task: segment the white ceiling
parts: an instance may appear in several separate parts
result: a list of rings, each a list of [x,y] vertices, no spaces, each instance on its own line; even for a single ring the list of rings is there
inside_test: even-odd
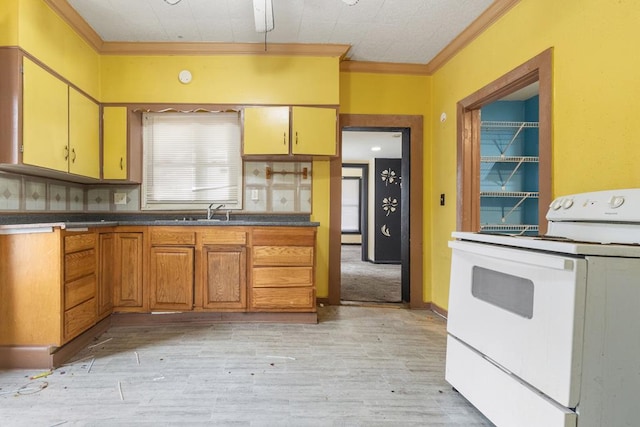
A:
[[[402,140],[400,132],[370,131],[345,131],[342,132],[342,163],[367,161],[373,158],[402,158]],[[379,147],[380,151],[372,151],[371,147]]]
[[[433,58],[492,4],[493,0],[360,0],[351,7],[341,0],[273,0],[275,29],[266,33],[267,43],[346,44],[351,46],[346,58],[359,61],[426,64]],[[99,35],[106,42],[209,42],[232,43],[264,43],[265,33],[256,33],[252,0],[66,0]]]

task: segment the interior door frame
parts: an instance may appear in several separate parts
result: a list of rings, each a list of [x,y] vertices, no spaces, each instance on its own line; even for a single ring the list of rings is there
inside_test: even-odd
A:
[[[380,115],[358,114],[339,114],[339,139],[338,156],[330,160],[330,209],[329,242],[329,288],[328,303],[334,305],[340,305],[341,283],[341,200],[342,165],[342,129],[347,128],[390,128],[399,129],[408,128],[410,136],[410,184],[409,196],[411,201],[409,211],[409,276],[410,295],[409,308],[430,308],[430,304],[424,302],[423,281],[423,170],[423,116],[414,115]]]
[[[538,204],[539,233],[543,235],[547,231],[546,213],[552,197],[552,59],[553,48],[549,48],[531,59],[470,95],[457,103],[457,214],[456,229],[460,231],[480,231],[480,108],[502,98],[537,81],[539,85],[539,192]]]

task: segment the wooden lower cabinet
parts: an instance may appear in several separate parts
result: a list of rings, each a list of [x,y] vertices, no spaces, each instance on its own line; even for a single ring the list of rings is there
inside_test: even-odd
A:
[[[315,227],[273,227],[119,226],[71,230],[60,227],[41,226],[35,231],[18,229],[11,234],[0,234],[0,315],[0,352],[0,368],[5,360],[3,354],[18,354],[25,351],[51,359],[51,349],[62,347],[86,332],[112,313],[121,311],[147,313],[151,311],[284,312],[314,313],[316,309],[314,276],[315,268]]]
[[[151,248],[150,259],[150,310],[169,310],[190,311],[193,307],[194,275],[194,248],[190,247],[157,246]]]
[[[143,286],[143,271],[144,267],[143,248],[143,232],[115,232],[101,233],[99,239],[100,261],[100,277],[98,291],[97,309],[99,318],[107,316],[113,311],[141,311],[145,308]]]
[[[72,231],[53,226],[50,230],[0,235],[0,319],[0,346],[19,347],[32,349],[41,348],[60,347],[93,326],[97,320],[96,314],[97,254],[97,235],[93,230]]]
[[[315,228],[275,227],[268,228],[254,228],[252,235],[252,262],[250,296],[250,309],[253,311],[316,312],[314,278],[315,270]]]
[[[221,245],[217,246],[203,246],[203,278],[204,290],[203,307],[207,309],[222,309],[244,310],[246,306],[246,248],[242,246],[230,246]]]

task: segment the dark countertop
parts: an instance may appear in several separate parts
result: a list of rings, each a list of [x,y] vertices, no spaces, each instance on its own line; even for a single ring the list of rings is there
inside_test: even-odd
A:
[[[33,232],[44,231],[49,228],[57,227],[65,229],[81,229],[101,227],[126,226],[274,226],[297,227],[318,227],[320,222],[311,222],[308,215],[234,215],[228,222],[225,218],[208,220],[203,218],[193,218],[189,217],[173,218],[167,216],[149,215],[131,215],[115,218],[111,214],[108,219],[99,219],[99,215],[92,215],[93,218],[66,220],[65,215],[57,214],[47,216],[40,216],[36,218],[32,216],[15,216],[14,221],[7,222],[7,217],[4,224],[0,224],[0,234],[5,234],[13,232]]]

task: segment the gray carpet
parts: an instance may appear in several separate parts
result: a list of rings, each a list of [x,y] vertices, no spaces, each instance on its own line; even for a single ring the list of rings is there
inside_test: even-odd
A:
[[[361,245],[342,245],[341,268],[341,300],[346,301],[379,302],[401,302],[401,266],[392,264],[376,264],[361,261]]]

